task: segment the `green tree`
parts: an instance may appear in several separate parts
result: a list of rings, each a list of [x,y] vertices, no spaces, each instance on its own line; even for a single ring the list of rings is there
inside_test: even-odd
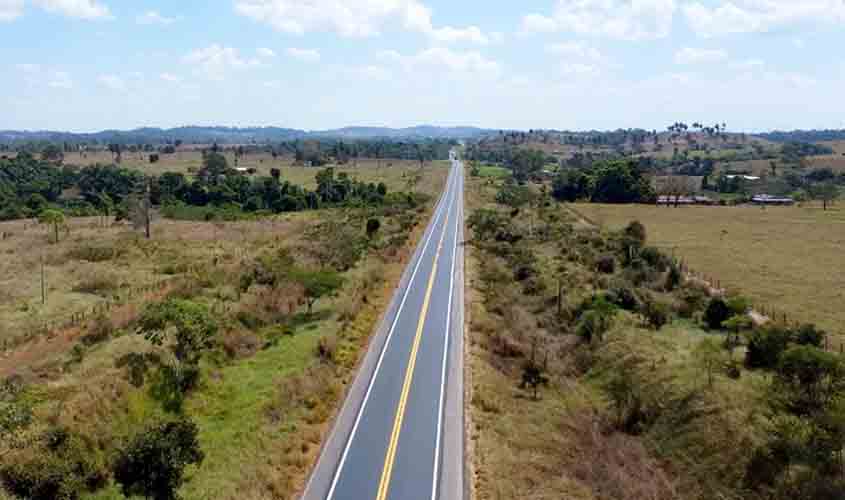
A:
[[[709,388],[713,386],[713,375],[718,368],[724,365],[727,360],[725,352],[715,339],[707,338],[698,344],[693,352],[693,356],[697,364],[707,375]]]
[[[831,353],[809,346],[795,346],[788,349],[781,355],[775,380],[777,392],[785,398],[785,406],[796,415],[817,415],[833,407],[845,397],[845,363],[837,354]]]
[[[39,223],[51,226],[54,234],[54,243],[59,243],[59,230],[66,227],[66,220],[64,215],[60,210],[54,209],[46,209],[39,216]]]
[[[594,187],[591,201],[601,203],[624,203],[649,202],[655,199],[654,190],[649,181],[643,174],[635,162],[618,160],[600,163],[596,164],[596,172],[594,178]]]
[[[138,333],[143,335],[149,341],[155,345],[163,345],[172,332],[173,343],[171,349],[176,359],[181,363],[196,364],[204,351],[210,347],[218,329],[216,322],[212,319],[206,306],[191,301],[176,299],[172,299],[167,301],[147,306],[138,320]]]
[[[205,459],[198,440],[198,427],[187,419],[158,424],[150,427],[132,440],[119,453],[113,469],[115,481],[120,484],[123,494],[128,497],[138,495],[155,500],[178,500],[177,491],[183,480],[183,473],[186,466],[194,464],[199,465]]]
[[[340,288],[344,282],[343,277],[337,272],[330,270],[321,270],[293,269],[290,273],[289,277],[296,283],[300,284],[304,289],[307,305],[307,309],[309,316],[313,311],[313,307],[317,301],[323,298],[333,296]]]
[[[832,182],[823,182],[825,183],[815,184],[811,186],[809,191],[812,198],[816,200],[822,201],[825,212],[830,204],[840,197],[840,192],[838,186]]]
[[[579,170],[567,169],[561,169],[553,181],[552,186],[552,196],[556,199],[560,201],[574,202],[580,199],[589,198],[591,193],[591,179],[585,174]]]
[[[714,297],[709,303],[705,311],[704,318],[705,323],[710,330],[718,330],[723,328],[723,322],[729,319],[731,315],[731,311],[725,301],[719,297]]]

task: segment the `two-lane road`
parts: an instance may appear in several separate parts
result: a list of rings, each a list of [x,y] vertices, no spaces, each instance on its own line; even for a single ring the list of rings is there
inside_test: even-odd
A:
[[[463,164],[453,157],[447,185],[428,227],[409,265],[363,363],[303,496],[304,500],[459,500],[463,498],[463,265]]]

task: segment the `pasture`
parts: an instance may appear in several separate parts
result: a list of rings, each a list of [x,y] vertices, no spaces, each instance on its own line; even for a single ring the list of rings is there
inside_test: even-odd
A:
[[[787,313],[792,321],[813,322],[833,333],[845,333],[845,275],[842,258],[845,253],[845,210],[840,205],[824,213],[820,206],[788,207],[692,207],[670,208],[641,205],[576,204],[575,208],[594,222],[610,229],[620,228],[633,220],[640,220],[647,228],[649,241],[667,252],[685,260],[691,268],[721,281],[722,286],[750,297],[756,304]]]

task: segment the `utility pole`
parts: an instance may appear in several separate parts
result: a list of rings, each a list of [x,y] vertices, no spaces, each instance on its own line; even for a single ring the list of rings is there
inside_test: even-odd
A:
[[[40,258],[41,270],[41,295],[42,305],[46,305],[46,288],[45,279],[44,256],[44,251],[42,247],[41,260]]]

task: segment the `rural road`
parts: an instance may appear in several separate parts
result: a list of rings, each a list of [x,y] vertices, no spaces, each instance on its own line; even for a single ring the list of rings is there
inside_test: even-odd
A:
[[[462,500],[464,496],[463,319],[463,164],[454,157],[446,188],[373,340],[302,497],[306,500]]]

